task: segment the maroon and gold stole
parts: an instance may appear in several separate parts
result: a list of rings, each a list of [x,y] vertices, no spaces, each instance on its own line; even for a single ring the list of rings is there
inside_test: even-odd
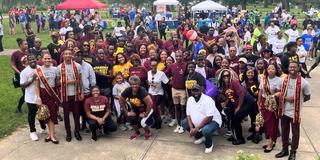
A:
[[[263,87],[265,91],[267,96],[270,95],[271,95],[271,93],[268,80],[267,77],[268,76],[264,76],[262,77]]]
[[[294,116],[293,123],[300,123],[300,100],[302,93],[302,79],[300,75],[298,75],[295,81],[295,86],[294,103]],[[290,75],[286,76],[283,82],[281,92],[279,107],[278,113],[280,117],[283,116],[284,112],[285,96],[286,98],[287,90],[288,90]]]
[[[45,89],[50,96],[55,99],[56,102],[60,104],[61,102],[61,100],[54,90],[49,84],[47,80],[44,75],[42,70],[41,67],[37,67],[37,70],[36,68],[38,76],[43,85],[44,85]]]
[[[66,65],[64,61],[61,65],[61,89],[60,87],[61,92],[61,96],[62,102],[68,102],[67,89],[67,80],[66,69]],[[77,83],[75,84],[76,88],[75,95],[75,99],[76,101],[79,100],[79,96],[81,92],[80,89],[80,83],[78,70],[76,66],[75,62],[72,61],[71,64],[72,65],[74,78],[76,79]]]

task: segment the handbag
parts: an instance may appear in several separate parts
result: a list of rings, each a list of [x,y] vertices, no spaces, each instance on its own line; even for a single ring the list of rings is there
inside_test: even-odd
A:
[[[266,103],[265,101],[266,105],[266,109],[271,112],[272,112],[276,111],[278,107],[277,104],[276,100],[274,95],[268,95],[266,98]]]
[[[43,105],[38,105],[38,110],[36,114],[36,118],[41,121],[45,121],[45,120],[49,119],[50,115],[50,112],[47,106],[42,104]]]

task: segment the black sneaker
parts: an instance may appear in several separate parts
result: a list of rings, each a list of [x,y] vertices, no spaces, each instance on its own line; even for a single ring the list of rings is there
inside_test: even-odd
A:
[[[97,135],[96,134],[92,134],[91,139],[91,140],[96,141],[97,141]]]
[[[82,140],[82,138],[79,132],[75,132],[75,134],[74,134],[77,140],[80,141]]]
[[[63,119],[61,115],[59,113],[57,117],[57,118],[59,121],[63,121]]]
[[[243,139],[239,139],[232,142],[233,145],[238,145],[245,144],[245,140]]]
[[[289,156],[288,160],[295,160],[296,158],[296,153],[292,153],[292,151]]]

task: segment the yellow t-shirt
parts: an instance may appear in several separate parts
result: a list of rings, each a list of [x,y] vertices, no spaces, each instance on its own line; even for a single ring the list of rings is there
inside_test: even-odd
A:
[[[161,62],[159,64],[158,62],[157,69],[159,71],[163,71],[164,70],[166,66],[165,67],[165,63]]]
[[[124,53],[124,48],[121,47],[117,47],[116,52],[115,51],[113,56],[116,57],[118,55],[116,54],[123,53]]]
[[[118,72],[120,72],[124,75],[123,76],[125,79],[129,77],[129,70],[133,65],[129,62],[126,63],[122,65],[117,65],[113,66],[113,70],[112,73],[114,77],[115,77]]]

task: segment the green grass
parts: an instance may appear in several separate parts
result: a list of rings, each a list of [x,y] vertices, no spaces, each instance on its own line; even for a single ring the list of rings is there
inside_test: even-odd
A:
[[[15,113],[16,106],[20,97],[22,93],[20,88],[15,89],[12,84],[11,81],[12,83],[13,72],[10,66],[10,57],[8,56],[0,56],[0,68],[2,68],[0,72],[0,105],[0,138],[2,138],[6,136],[12,132],[17,128],[23,126],[27,121],[27,107],[24,103],[23,108],[23,114],[19,115]]]

